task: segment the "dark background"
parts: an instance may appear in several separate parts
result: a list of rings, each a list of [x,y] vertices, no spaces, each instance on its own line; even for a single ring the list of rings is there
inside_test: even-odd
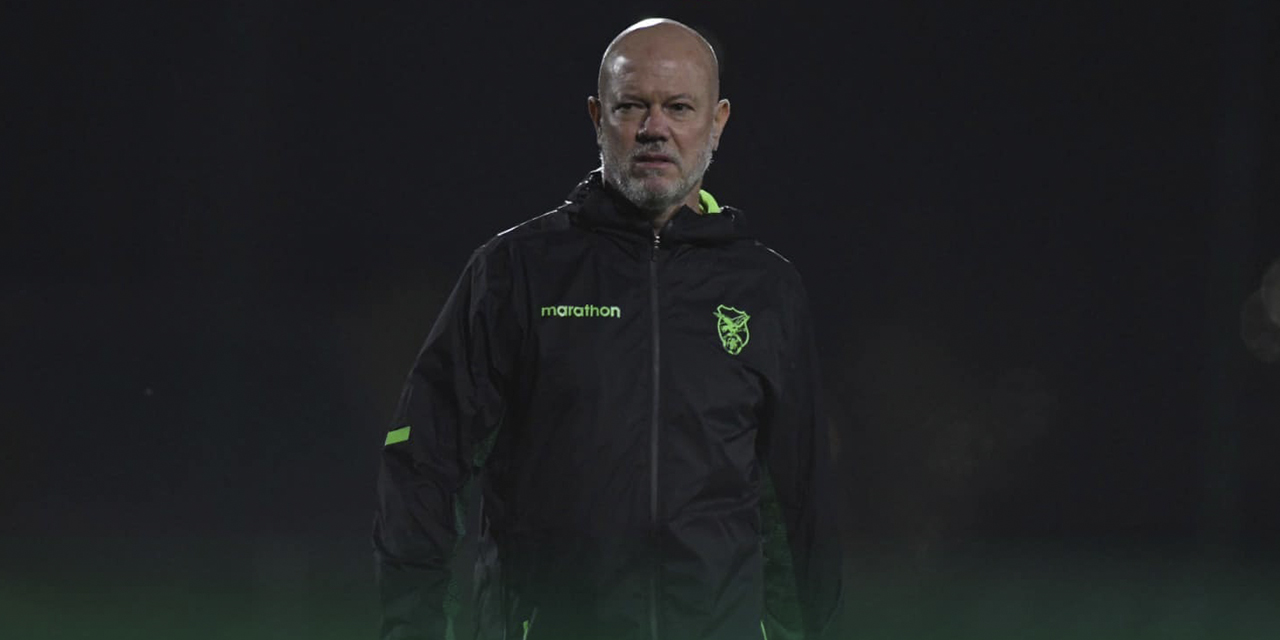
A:
[[[665,14],[702,29],[719,47],[733,115],[706,185],[724,203],[746,209],[757,235],[796,263],[811,289],[838,439],[850,589],[843,620],[849,638],[1280,638],[1280,472],[1280,366],[1254,357],[1241,338],[1241,307],[1280,252],[1280,7],[1264,0],[1191,3],[854,3],[848,10],[752,9],[737,3],[599,3],[571,9],[486,3],[384,7],[360,3],[7,3],[3,21],[5,170],[0,465],[0,636],[17,638],[134,637],[204,638],[373,637],[378,620],[368,537],[378,450],[404,374],[469,252],[493,234],[553,207],[598,160],[586,109],[600,54],[614,34],[639,18]]]

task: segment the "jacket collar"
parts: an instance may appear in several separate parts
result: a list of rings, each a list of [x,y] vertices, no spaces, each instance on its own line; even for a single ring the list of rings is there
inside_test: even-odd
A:
[[[597,168],[589,173],[569,194],[565,207],[575,224],[586,227],[612,230],[640,236],[647,241],[653,237],[652,227],[646,215],[609,185],[603,182],[601,169]],[[716,213],[699,213],[683,205],[660,232],[663,243],[719,244],[747,237],[742,212],[732,207],[719,207]],[[708,197],[703,200],[709,200],[714,206],[715,200]]]

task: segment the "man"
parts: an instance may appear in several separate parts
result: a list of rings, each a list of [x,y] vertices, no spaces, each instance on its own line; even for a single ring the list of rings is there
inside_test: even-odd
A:
[[[499,235],[476,251],[430,333],[410,377],[384,448],[374,538],[386,639],[445,638],[449,563],[458,540],[455,511],[465,484],[475,476],[482,482],[482,513],[473,593],[464,597],[468,631],[480,637],[570,640],[816,638],[829,626],[840,591],[840,565],[826,436],[814,391],[818,387],[806,301],[799,277],[789,263],[745,234],[740,211],[720,207],[700,186],[729,116],[729,102],[720,98],[714,51],[695,31],[670,20],[645,20],[624,31],[607,48],[600,68],[598,94],[587,101],[603,161],[558,208]],[[761,502],[776,494],[776,508]]]

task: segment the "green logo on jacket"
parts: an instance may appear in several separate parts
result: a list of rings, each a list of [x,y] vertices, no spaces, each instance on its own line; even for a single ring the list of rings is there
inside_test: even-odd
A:
[[[732,355],[738,355],[747,344],[750,336],[747,324],[750,318],[746,312],[724,305],[719,305],[715,313],[719,337],[725,350]]]

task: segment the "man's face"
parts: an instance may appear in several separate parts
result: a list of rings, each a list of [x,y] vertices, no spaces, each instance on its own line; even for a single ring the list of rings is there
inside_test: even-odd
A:
[[[630,56],[623,54],[614,59],[599,101],[591,104],[592,117],[595,121],[605,179],[642,210],[663,211],[684,201],[699,185],[709,165],[728,111],[727,102],[717,102],[712,92],[712,83],[704,64],[687,56],[638,55]]]

